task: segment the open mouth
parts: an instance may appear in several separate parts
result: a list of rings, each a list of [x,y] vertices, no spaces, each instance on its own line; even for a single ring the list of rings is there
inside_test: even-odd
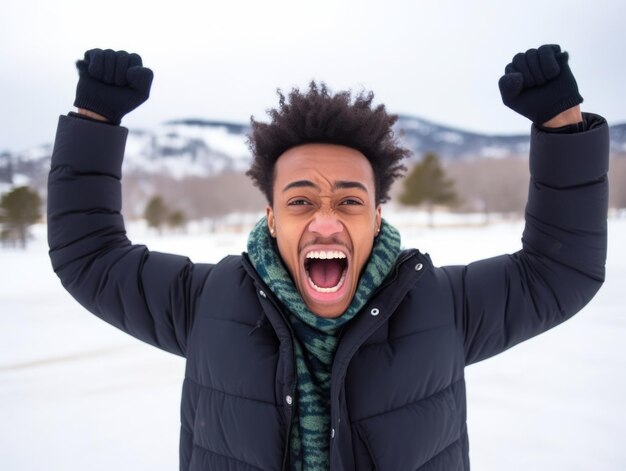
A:
[[[308,283],[313,290],[318,293],[336,293],[343,285],[346,278],[348,263],[346,254],[340,251],[334,250],[325,251],[323,250],[315,250],[307,253],[305,258],[304,267],[307,274]]]

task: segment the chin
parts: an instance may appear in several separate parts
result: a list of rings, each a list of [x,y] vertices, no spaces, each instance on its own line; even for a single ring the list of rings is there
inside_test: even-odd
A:
[[[320,302],[309,299],[305,299],[305,302],[310,311],[318,317],[331,319],[332,318],[338,318],[346,312],[350,306],[354,293],[348,297],[350,298],[333,302]]]

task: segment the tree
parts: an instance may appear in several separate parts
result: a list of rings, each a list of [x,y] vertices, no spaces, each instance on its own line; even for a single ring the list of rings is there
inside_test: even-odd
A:
[[[429,226],[433,228],[433,210],[435,205],[451,206],[458,202],[458,197],[453,187],[455,183],[446,177],[445,173],[436,154],[432,153],[427,153],[419,164],[415,165],[405,178],[403,184],[403,192],[399,195],[399,200],[402,205],[413,206],[426,205],[427,211],[429,215]]]
[[[153,196],[149,201],[144,211],[144,217],[147,222],[149,227],[153,227],[157,229],[161,234],[161,229],[162,225],[166,222],[168,215],[168,210],[165,204],[160,196]]]
[[[13,244],[17,241],[25,249],[28,236],[28,228],[40,219],[41,215],[41,199],[36,191],[32,190],[26,186],[18,187],[3,195],[0,201],[0,221],[3,226],[1,237],[3,242],[8,242]]]
[[[184,212],[179,210],[175,210],[169,214],[167,218],[167,222],[170,227],[174,229],[181,229],[184,233],[184,229],[186,222],[186,217]]]
[[[609,182],[610,192],[609,206],[621,210],[616,214],[626,215],[626,189],[624,183],[626,180],[626,154],[619,155],[619,154],[610,160]]]

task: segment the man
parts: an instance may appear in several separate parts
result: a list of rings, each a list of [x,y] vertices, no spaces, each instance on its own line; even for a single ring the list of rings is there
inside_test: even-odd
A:
[[[608,128],[604,118],[580,112],[581,99],[565,53],[552,44],[515,55],[499,84],[504,104],[531,119],[530,186],[522,251],[462,266],[434,267],[428,256],[416,250],[401,251],[399,233],[382,218],[381,204],[387,200],[391,182],[403,173],[402,159],[409,153],[395,141],[391,128],[396,118],[382,106],[372,107],[372,94],[333,93],[313,82],[305,93],[295,89],[270,113],[271,123],[253,122],[250,144],[254,160],[249,174],[268,199],[267,214],[250,233],[247,253],[226,258],[217,264],[194,264],[184,257],[152,252],[127,240],[121,215],[120,172],[127,130],[119,126],[122,117],[147,99],[153,74],[136,54],[91,49],[78,64],[77,112],[60,118],[49,180],[49,244],[53,267],[70,293],[90,311],[134,336],[187,359],[181,414],[180,467],[185,470],[469,470],[464,366],[488,358],[571,317],[591,299],[604,281],[606,239]]]

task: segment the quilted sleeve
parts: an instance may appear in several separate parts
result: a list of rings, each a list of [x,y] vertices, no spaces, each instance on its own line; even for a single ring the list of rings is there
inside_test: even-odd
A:
[[[462,334],[467,364],[483,360],[553,327],[570,318],[591,300],[604,281],[607,244],[608,172],[609,141],[608,126],[602,117],[587,114],[588,119],[602,122],[587,131],[571,134],[546,133],[533,126],[531,137],[530,164],[531,179],[525,217],[526,222],[522,240],[522,250],[511,255],[504,255],[475,262],[466,266],[443,267],[450,281],[456,301],[457,324]]]
[[[49,252],[53,268],[67,291],[87,309],[107,322],[148,343],[175,354],[185,355],[189,330],[192,326],[196,300],[212,267],[207,264],[194,264],[185,257],[149,251],[145,246],[133,245],[127,238],[121,212],[121,168],[127,133],[125,128],[72,117],[60,116],[51,163],[48,184],[48,232]]]

